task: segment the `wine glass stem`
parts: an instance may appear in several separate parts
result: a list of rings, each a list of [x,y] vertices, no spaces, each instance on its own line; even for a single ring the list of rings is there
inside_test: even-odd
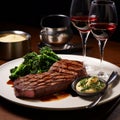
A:
[[[85,33],[79,31],[79,33],[81,37],[82,42],[83,54],[83,58],[84,56],[83,60],[85,63],[86,59],[85,61],[86,57],[86,45],[88,38],[88,37],[90,33],[90,30],[89,32],[85,32]]]
[[[108,39],[104,40],[98,40],[99,49],[100,53],[100,72],[97,74],[102,74],[100,75],[104,74],[103,69],[103,65],[102,65],[104,57],[104,50],[107,40]]]

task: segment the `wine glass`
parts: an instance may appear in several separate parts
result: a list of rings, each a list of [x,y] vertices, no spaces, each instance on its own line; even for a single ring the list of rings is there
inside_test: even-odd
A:
[[[92,1],[89,14],[89,25],[91,29],[91,32],[98,42],[99,49],[100,53],[100,69],[98,71],[97,75],[100,77],[105,78],[103,79],[108,78],[108,74],[103,70],[103,65],[104,53],[104,49],[108,40],[114,32],[116,30],[117,24],[117,16],[116,7],[114,2],[110,0],[100,0],[96,1]]]
[[[83,55],[83,60],[84,64],[88,71],[91,70],[90,66],[87,65],[86,58],[86,45],[88,38],[88,37],[90,33],[90,27],[88,25],[88,20],[89,10],[91,2],[91,0],[72,0],[71,6],[70,9],[70,19],[74,27],[78,30],[82,41]]]

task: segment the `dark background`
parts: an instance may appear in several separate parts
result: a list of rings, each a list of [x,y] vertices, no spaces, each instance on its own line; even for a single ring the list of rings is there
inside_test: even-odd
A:
[[[30,1],[21,0],[11,1],[13,0],[8,1],[4,0],[0,6],[0,21],[12,22],[16,22],[24,24],[34,25],[39,26],[40,21],[41,17],[46,16],[44,15],[55,14],[64,14],[69,15],[69,7],[70,9],[71,0],[28,0]]]
[[[31,0],[27,1],[23,0],[18,0],[14,1],[10,0],[4,0],[0,5],[0,24],[4,23],[2,22],[11,23],[9,22],[15,23],[28,25],[33,26],[40,27],[40,21],[42,17],[51,14],[64,14],[69,16],[70,7],[71,3],[72,0]],[[120,3],[119,0],[113,0],[115,3],[117,8],[118,18],[118,25],[117,29],[113,35],[111,39],[113,40],[120,41],[120,15],[119,11],[120,7]],[[1,31],[1,27],[0,29]]]

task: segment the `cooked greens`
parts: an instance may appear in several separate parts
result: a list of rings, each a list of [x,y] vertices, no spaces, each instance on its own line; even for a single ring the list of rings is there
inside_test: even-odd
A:
[[[10,74],[9,78],[12,80],[14,80],[21,76],[24,76],[28,74],[32,74],[41,73],[47,71],[48,71],[48,70],[53,63],[61,59],[50,47],[46,46],[45,46],[41,48],[39,52],[40,53],[33,52],[27,53],[24,57],[23,55],[24,61],[18,66],[13,67],[15,68],[10,69]]]

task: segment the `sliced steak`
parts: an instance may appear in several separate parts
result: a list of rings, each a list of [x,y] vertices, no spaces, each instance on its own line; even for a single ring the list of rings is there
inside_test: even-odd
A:
[[[48,72],[46,72],[39,74],[31,74],[21,77],[20,77],[14,81],[14,88],[15,94],[17,97],[26,98],[32,98],[43,97],[52,94],[57,93],[64,90],[68,89],[68,88],[75,78],[80,77],[86,76],[87,74],[82,62],[81,62],[70,60],[63,59],[53,64],[50,68]]]

